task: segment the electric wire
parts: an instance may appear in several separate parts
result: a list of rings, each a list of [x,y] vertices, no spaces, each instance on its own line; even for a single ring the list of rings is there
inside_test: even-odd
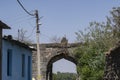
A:
[[[32,16],[35,16],[35,14],[32,14],[27,11],[19,0],[16,1],[19,3],[19,4],[23,9],[26,13]]]
[[[36,26],[34,27],[33,28],[30,35],[25,38],[29,38],[33,35],[34,29],[35,31]]]
[[[11,22],[11,26],[20,25],[21,23],[25,23],[29,21],[28,20],[32,22],[33,22],[32,19],[34,17],[29,17],[31,18],[21,19],[20,21],[20,19],[13,22]]]
[[[31,16],[28,15],[20,15],[14,18],[7,17],[3,17],[4,22],[9,23],[9,25],[13,26],[18,25],[22,23],[26,23],[28,20],[32,22],[33,22],[32,18],[33,20],[34,16],[29,17]]]
[[[41,34],[44,38],[45,36],[48,40],[52,39],[50,37],[42,33]]]
[[[27,14],[28,14],[35,17],[36,15],[37,14],[32,14],[25,9],[22,3],[18,0],[17,1],[19,4]],[[30,35],[25,38],[27,38],[31,37],[36,27],[35,26],[32,30]],[[43,16],[42,16],[38,18],[40,19],[39,20],[43,18]],[[48,35],[47,38],[49,39]],[[42,33],[42,35],[43,35],[43,34]],[[45,36],[45,35],[44,34],[44,36]]]

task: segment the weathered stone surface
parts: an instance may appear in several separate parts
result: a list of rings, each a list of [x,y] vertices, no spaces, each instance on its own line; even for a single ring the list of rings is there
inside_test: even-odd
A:
[[[41,65],[41,74],[42,80],[48,80],[49,77],[49,80],[52,80],[52,64],[58,60],[62,59],[63,58],[64,58],[76,64],[77,64],[76,59],[75,61],[73,50],[81,44],[82,43],[74,43],[68,44],[67,38],[66,40],[65,38],[60,42],[62,43],[56,43],[44,44],[40,44],[40,52],[41,58],[40,56],[41,62],[38,63]],[[37,61],[37,59],[36,55],[37,57],[36,53],[37,54],[35,50],[33,53],[33,77],[36,78],[37,76],[37,63],[38,65]],[[36,44],[32,45],[36,48]]]
[[[112,49],[110,49],[110,51],[106,53],[106,64],[105,69],[104,80],[120,80],[120,44],[119,43],[116,45],[117,46]]]

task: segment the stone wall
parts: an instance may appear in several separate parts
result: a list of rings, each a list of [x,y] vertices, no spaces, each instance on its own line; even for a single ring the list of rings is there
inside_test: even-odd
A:
[[[106,53],[106,64],[105,69],[104,80],[120,80],[120,43],[119,43],[115,46],[117,47],[112,48],[109,52]]]
[[[67,43],[63,44],[59,43],[51,43],[49,44],[40,44],[40,52],[41,58],[40,56],[41,62],[37,63],[37,54],[35,50],[33,53],[33,65],[32,63],[33,67],[32,69],[33,73],[32,76],[35,78],[37,78],[37,64],[41,64],[41,80],[52,80],[52,76],[51,78],[49,78],[52,71],[51,66],[52,68],[52,63],[56,61],[57,60],[61,59],[62,57],[68,59],[72,62],[76,64],[77,64],[74,60],[75,60],[74,58],[74,55],[73,50],[80,45],[82,44],[80,43],[65,44]],[[116,45],[117,46],[109,50],[110,51],[105,54],[106,56],[106,60],[104,61],[106,61],[105,65],[104,78],[103,80],[120,80],[120,42]],[[36,48],[36,44],[32,45]],[[72,59],[74,59],[73,61]],[[63,46],[64,45],[66,46]],[[49,73],[50,71],[50,74]]]
[[[52,63],[62,58],[64,58],[68,59],[74,63],[76,64],[75,60],[74,59],[74,55],[73,50],[81,44],[82,43],[74,43],[68,44],[64,46],[64,44],[58,43],[51,43],[47,44],[40,44],[40,52],[41,58],[40,56],[40,61],[41,62],[37,63],[37,54],[35,50],[33,53],[33,61],[32,59],[33,63],[32,66],[33,64],[32,72],[33,72],[32,76],[35,78],[37,78],[37,64],[40,64],[41,66],[41,76],[40,74],[41,80],[48,80],[48,78],[50,77],[49,74],[46,73],[51,72],[51,68],[50,66],[52,66]],[[32,45],[36,48],[36,44]],[[51,79],[49,79],[49,80],[53,80]],[[49,67],[50,69],[48,69]],[[66,56],[68,57],[65,57]]]

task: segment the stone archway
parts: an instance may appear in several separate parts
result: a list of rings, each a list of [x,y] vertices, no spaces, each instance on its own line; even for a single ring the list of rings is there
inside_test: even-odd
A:
[[[40,68],[41,72],[41,76],[40,74],[41,80],[47,80],[48,78],[49,77],[50,77],[52,70],[51,72],[52,67],[52,63],[53,63],[58,60],[63,58],[68,60],[76,64],[77,66],[77,63],[74,56],[74,51],[76,48],[77,47],[81,45],[81,43],[68,43],[68,40],[64,37],[61,41],[61,43],[54,43],[44,44],[40,44],[40,56],[41,54],[40,58],[40,62],[38,64],[37,61],[36,51],[33,52],[33,61],[32,66],[33,64],[32,72],[33,72],[32,76],[35,78],[37,78],[38,74],[37,76],[37,66],[35,65],[40,64],[41,66],[41,70]],[[36,44],[33,46],[36,47]]]
[[[61,54],[55,56],[51,58],[47,65],[46,78],[46,80],[52,80],[52,71],[53,63],[63,58],[75,64],[76,65],[77,65],[77,61],[72,57],[64,54],[65,53],[61,53]]]

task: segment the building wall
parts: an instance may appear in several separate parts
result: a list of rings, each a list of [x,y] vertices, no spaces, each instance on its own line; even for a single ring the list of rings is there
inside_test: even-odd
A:
[[[0,79],[2,79],[2,28],[0,28]]]
[[[2,80],[28,80],[32,79],[31,75],[32,76],[32,67],[30,67],[30,69],[31,71],[28,71],[28,66],[29,68],[28,63],[28,59],[29,55],[31,58],[30,62],[31,64],[29,65],[32,65],[32,54],[31,50],[27,49],[24,48],[17,45],[13,43],[12,44],[9,42],[5,40],[3,40],[3,45],[2,43],[3,48],[2,53],[3,51],[3,55],[2,64],[3,62],[2,69],[3,73],[2,74]],[[7,64],[8,66],[7,61],[7,50],[10,49],[12,50],[12,75],[10,76],[7,75]],[[25,75],[26,76],[22,77],[22,54],[26,55],[25,56]],[[28,73],[30,73],[30,78],[28,78]]]
[[[1,46],[2,42],[2,29],[0,27],[0,50],[2,46],[2,44]]]

